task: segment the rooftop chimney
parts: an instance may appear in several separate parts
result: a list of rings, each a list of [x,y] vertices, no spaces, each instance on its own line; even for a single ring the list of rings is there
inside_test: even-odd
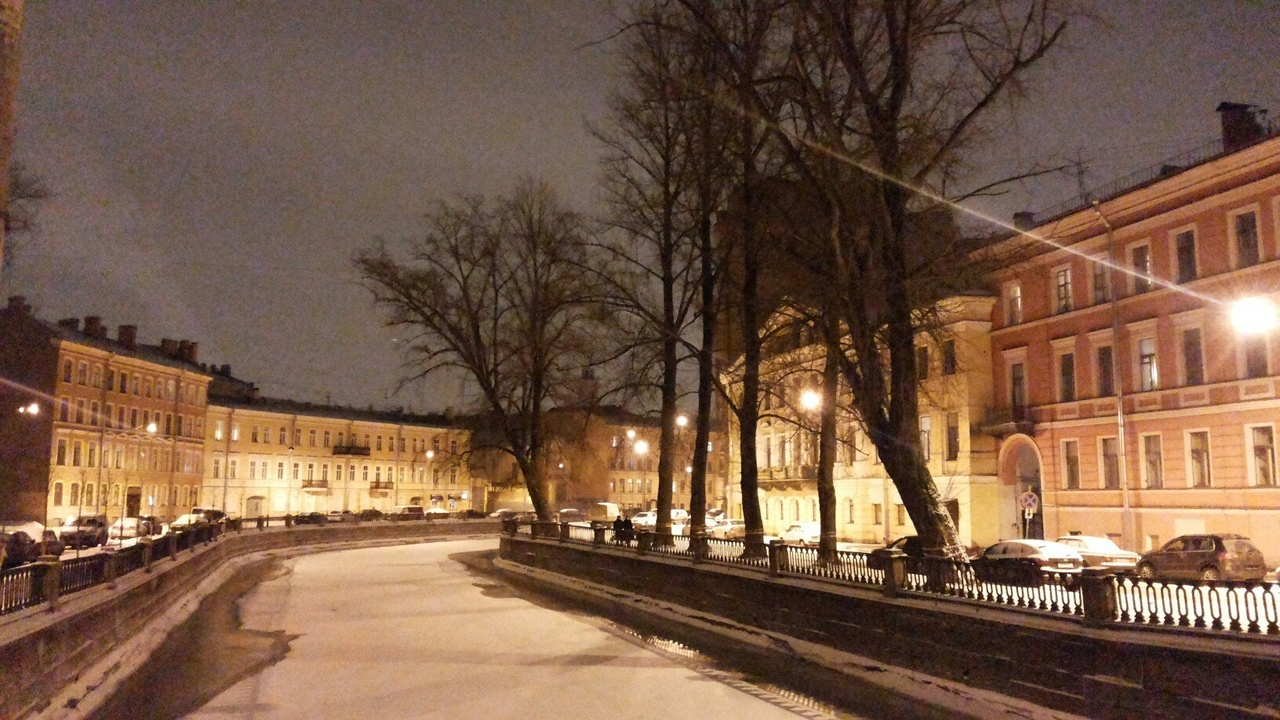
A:
[[[102,323],[100,316],[86,316],[84,320],[84,332],[89,335],[95,337],[105,337],[105,328]]]
[[[178,342],[169,338],[162,338],[160,345],[160,350],[162,354],[172,358],[178,358],[179,346]]]
[[[131,350],[136,349],[137,331],[137,325],[120,325],[118,328],[118,342],[122,345]]]
[[[79,331],[80,325],[80,318],[65,318],[57,321],[57,325],[64,328],[76,331]]]
[[[182,360],[192,363],[196,363],[197,357],[198,343],[185,340],[179,341],[179,354]]]
[[[27,304],[25,296],[19,295],[15,295],[8,298],[8,306],[4,309],[22,315],[30,314],[31,310],[30,306]]]
[[[1013,213],[1013,225],[1016,230],[1021,231],[1025,231],[1033,229],[1036,225],[1034,213],[1027,211],[1021,211]]]
[[[1264,110],[1255,105],[1226,102],[1222,102],[1215,110],[1220,114],[1224,152],[1231,153],[1253,144],[1264,138],[1266,134],[1266,129],[1259,119],[1259,115],[1266,114]]]

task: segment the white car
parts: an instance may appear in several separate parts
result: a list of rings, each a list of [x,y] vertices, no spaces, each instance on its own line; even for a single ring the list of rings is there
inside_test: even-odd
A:
[[[118,541],[137,538],[145,535],[145,526],[139,518],[135,517],[123,517],[118,519],[109,526],[108,531],[109,540]]]
[[[786,544],[797,544],[803,546],[816,546],[820,544],[821,526],[820,522],[798,522],[791,525],[782,533],[781,538]]]
[[[709,530],[710,537],[717,539],[745,539],[745,520],[734,518],[724,518],[714,527]]]
[[[1072,548],[1078,552],[1082,558],[1085,567],[1101,567],[1119,570],[1133,570],[1141,557],[1138,553],[1122,550],[1109,538],[1105,537],[1078,535],[1069,535],[1060,537],[1055,541]]]

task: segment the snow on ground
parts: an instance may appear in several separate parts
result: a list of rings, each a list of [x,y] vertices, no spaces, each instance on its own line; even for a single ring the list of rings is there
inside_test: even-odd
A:
[[[504,585],[473,575],[447,555],[494,548],[493,539],[364,549],[293,558],[284,564],[291,572],[258,586],[240,602],[245,629],[293,633],[288,655],[277,664],[234,685],[188,717],[210,720],[294,718],[482,718],[486,719],[696,717],[700,720],[754,718],[794,718],[798,715],[777,702],[752,695],[610,632],[604,622],[541,606],[512,594]]]

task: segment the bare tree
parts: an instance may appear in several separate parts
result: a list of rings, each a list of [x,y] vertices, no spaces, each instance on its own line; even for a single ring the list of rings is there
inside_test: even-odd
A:
[[[387,324],[407,332],[412,372],[406,382],[449,368],[464,372],[479,388],[483,431],[476,438],[513,457],[540,519],[551,519],[550,493],[547,484],[550,445],[544,425],[546,414],[560,394],[568,392],[589,362],[593,337],[601,317],[599,308],[587,302],[594,292],[581,270],[585,245],[581,217],[561,206],[547,185],[525,181],[510,198],[491,202],[473,198],[439,203],[426,215],[426,236],[407,245],[407,258],[399,259],[382,244],[359,253],[354,263],[378,304],[389,311]]]

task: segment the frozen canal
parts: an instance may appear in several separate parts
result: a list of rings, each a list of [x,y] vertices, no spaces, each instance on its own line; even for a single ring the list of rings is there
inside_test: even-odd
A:
[[[604,621],[544,607],[516,595],[495,580],[469,571],[449,555],[496,548],[495,540],[474,540],[360,549],[286,559],[273,576],[256,585],[239,603],[244,629],[257,637],[289,641],[283,659],[229,686],[188,717],[210,720],[289,718],[484,718],[488,719],[694,717],[699,719],[829,717],[823,713],[798,709],[782,699],[707,672],[630,639]]]

